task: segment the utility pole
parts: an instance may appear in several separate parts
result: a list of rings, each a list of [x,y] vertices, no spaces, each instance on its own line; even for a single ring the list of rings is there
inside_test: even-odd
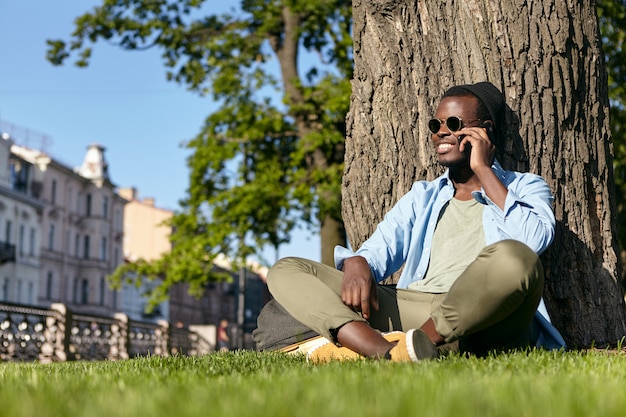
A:
[[[246,274],[245,265],[241,265],[239,272],[238,292],[237,315],[237,327],[238,331],[237,338],[237,345],[238,349],[245,349],[244,337],[245,339],[245,331],[244,327],[245,323],[245,288]]]

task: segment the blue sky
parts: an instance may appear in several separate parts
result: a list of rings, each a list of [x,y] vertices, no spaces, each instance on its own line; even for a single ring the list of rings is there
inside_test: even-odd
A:
[[[183,87],[165,80],[165,70],[158,51],[126,52],[104,43],[96,44],[89,68],[77,68],[69,61],[64,66],[54,67],[45,59],[47,39],[69,39],[75,18],[100,3],[96,0],[63,0],[54,2],[49,0],[0,0],[0,121],[5,131],[12,129],[13,139],[19,144],[44,150],[54,158],[71,167],[79,166],[82,162],[88,145],[98,143],[105,147],[111,181],[120,188],[137,187],[140,198],[155,197],[157,206],[172,210],[178,209],[178,201],[184,198],[188,183],[188,172],[184,161],[190,153],[179,145],[198,133],[205,117],[217,108],[211,100],[189,92]],[[301,256],[319,260],[319,239],[317,234],[302,230],[295,233],[293,243],[280,248],[278,256]],[[238,2],[233,0],[217,2],[222,11]],[[274,261],[277,256],[272,250],[264,255],[270,261]]]

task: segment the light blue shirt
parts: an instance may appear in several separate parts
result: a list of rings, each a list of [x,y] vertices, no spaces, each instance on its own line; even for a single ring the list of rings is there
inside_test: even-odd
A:
[[[455,193],[448,169],[443,175],[433,181],[417,181],[412,187],[385,216],[372,235],[356,252],[340,246],[335,247],[335,264],[338,269],[342,269],[344,260],[353,256],[363,256],[369,264],[375,279],[378,283],[405,265],[397,285],[398,288],[407,288],[411,282],[423,279],[428,268],[432,240],[437,221],[442,210]],[[473,197],[485,206],[483,213],[483,225],[486,245],[507,239],[522,241],[539,255],[552,243],[555,231],[555,220],[552,208],[553,197],[549,187],[543,178],[534,174],[506,171],[495,161],[491,168],[508,190],[503,210],[490,200],[483,190],[472,192]],[[537,344],[547,348],[557,348],[565,346],[562,337],[552,325],[542,300],[534,325],[540,332]]]

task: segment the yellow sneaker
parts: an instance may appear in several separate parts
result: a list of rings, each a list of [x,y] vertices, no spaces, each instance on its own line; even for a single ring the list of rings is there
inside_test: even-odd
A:
[[[363,359],[363,356],[345,347],[341,347],[337,346],[329,340],[322,336],[316,336],[316,337],[282,348],[280,351],[290,355],[297,355],[301,354],[306,356],[307,360],[314,363],[325,363],[334,360],[350,360]]]
[[[365,358],[365,357],[354,351],[345,347],[340,347],[335,344],[326,338],[322,338],[318,343],[314,344],[307,353],[307,361],[315,363],[325,363],[333,361],[360,360]]]
[[[391,361],[396,362],[407,362],[411,361],[416,362],[427,359],[433,359],[438,357],[438,349],[436,345],[432,343],[426,334],[422,331],[418,329],[412,329],[405,334],[403,333],[394,347],[389,352]]]
[[[332,361],[358,360],[366,358],[364,356],[348,348],[338,346],[322,336],[318,336],[302,342],[288,346],[279,350],[288,354],[301,354],[306,355],[307,361],[314,363],[326,363]],[[395,332],[383,333],[383,337],[391,342],[397,342],[404,337],[404,333],[399,331],[393,331]]]
[[[315,336],[315,337],[307,339],[279,349],[280,352],[286,353],[291,355],[304,354],[309,350],[311,345],[318,343],[319,339],[324,339],[323,336]]]

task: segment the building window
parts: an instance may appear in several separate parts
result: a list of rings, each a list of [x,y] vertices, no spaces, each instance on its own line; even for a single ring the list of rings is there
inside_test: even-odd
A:
[[[7,220],[6,222],[5,231],[5,242],[7,243],[11,243],[11,234],[12,224],[11,220]]]
[[[122,229],[122,217],[121,212],[118,208],[118,210],[115,210],[115,217],[114,221],[115,229],[118,230]]]
[[[2,287],[2,297],[3,301],[9,301],[8,296],[9,298],[9,278],[6,278],[5,276],[4,281]]]
[[[31,228],[30,230],[29,239],[29,255],[34,256],[35,254],[35,244],[36,234],[36,230],[35,228]]]
[[[22,284],[21,280],[18,279],[17,283],[16,292],[16,301],[17,303],[21,303],[22,301]]]
[[[100,297],[100,305],[104,305],[105,304],[106,284],[106,280],[104,276],[102,276],[100,282],[100,294],[99,299]]]
[[[25,253],[24,248],[25,250],[25,229],[24,225],[20,225],[19,228],[18,243],[20,256],[24,256]]]
[[[49,225],[48,234],[48,249],[49,251],[53,251],[54,247],[54,242],[55,228],[54,224],[50,224],[52,225]]]
[[[104,219],[108,219],[109,205],[109,200],[107,196],[103,196],[102,205],[102,216]]]
[[[116,247],[114,250],[114,265],[112,266],[117,267],[119,264],[119,248]]]
[[[56,181],[57,180],[52,180],[51,185],[51,204],[56,204],[57,183]]]
[[[86,216],[91,216],[92,197],[91,194],[88,193],[86,196]]]
[[[31,304],[30,305],[34,304],[34,284],[31,282],[28,283],[27,296],[27,304]]]
[[[79,288],[80,282],[77,276],[74,280],[73,291],[72,299],[75,304],[78,304],[79,298]]]
[[[83,258],[85,259],[89,259],[90,245],[90,236],[86,235],[84,237],[84,243]]]
[[[101,240],[101,248],[100,255],[101,260],[106,261],[107,259],[107,239],[106,237],[102,237]]]
[[[77,233],[75,236],[75,251],[74,249],[75,256],[77,259],[80,255],[80,235]]]
[[[84,304],[88,304],[89,298],[89,282],[86,278],[82,280],[81,291],[81,303]]]
[[[53,274],[50,270],[47,274],[46,291],[46,299],[51,301],[52,297],[53,275]]]
[[[10,182],[13,189],[21,192],[26,193],[28,185],[29,179],[30,166],[24,162],[11,158],[10,162]]]
[[[73,197],[73,189],[70,187],[69,186],[67,193],[67,206],[70,210],[71,209]]]

